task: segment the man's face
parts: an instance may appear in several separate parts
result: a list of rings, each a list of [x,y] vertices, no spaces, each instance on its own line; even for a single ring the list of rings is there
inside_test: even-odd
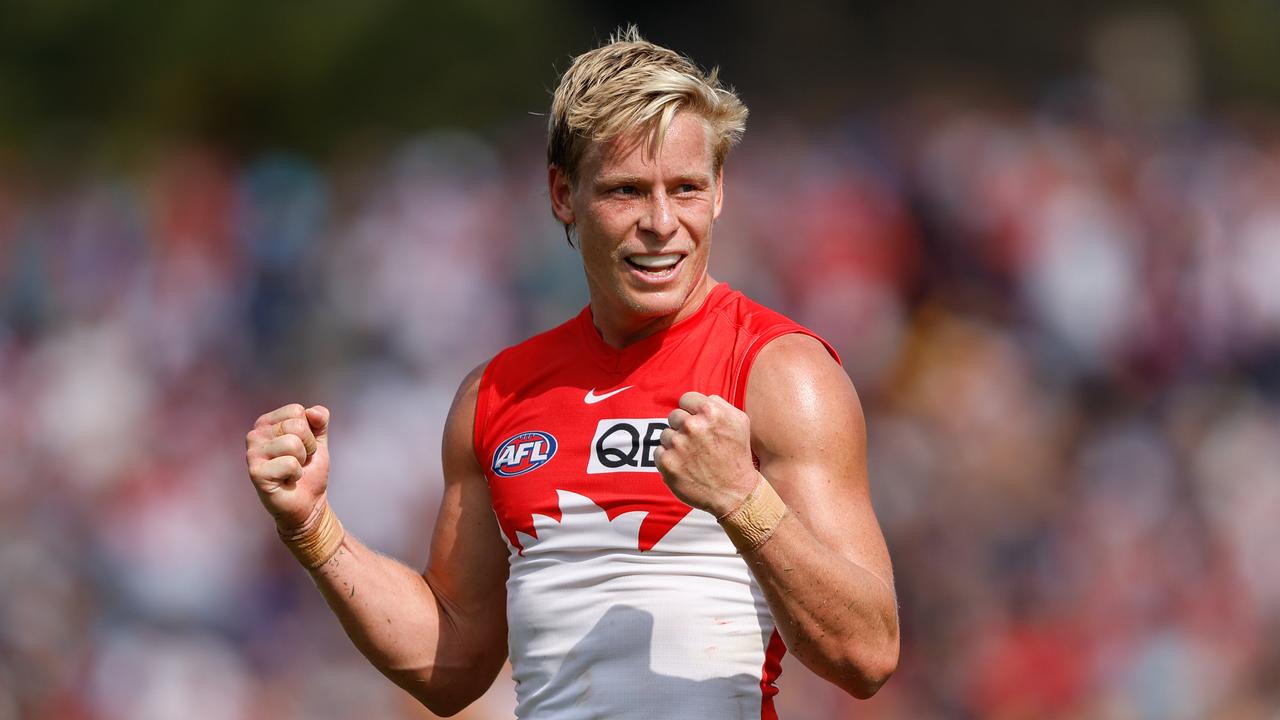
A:
[[[722,208],[722,176],[713,171],[713,152],[705,122],[697,115],[679,112],[670,124],[657,157],[650,156],[646,143],[629,137],[612,143],[593,143],[585,153],[574,183],[555,167],[550,170],[552,207],[559,220],[575,225],[594,311],[618,314],[608,321],[622,325],[677,313],[688,304],[706,274],[712,227]]]

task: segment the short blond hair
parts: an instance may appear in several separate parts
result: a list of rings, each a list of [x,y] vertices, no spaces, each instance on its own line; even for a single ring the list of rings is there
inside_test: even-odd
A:
[[[707,123],[713,150],[714,171],[720,170],[730,148],[743,136],[748,110],[731,88],[720,85],[717,67],[705,73],[691,59],[642,39],[635,24],[617,30],[605,45],[577,56],[563,75],[553,97],[548,127],[548,160],[574,180],[583,156],[591,141],[608,142],[642,130],[648,133],[649,149],[656,154],[669,125],[678,111],[685,110],[698,114]]]

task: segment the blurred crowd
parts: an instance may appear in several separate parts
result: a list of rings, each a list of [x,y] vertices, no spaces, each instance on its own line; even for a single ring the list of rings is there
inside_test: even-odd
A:
[[[820,130],[774,123],[755,126],[728,163],[726,211],[716,229],[712,274],[822,333],[839,349],[867,410],[873,494],[895,564],[903,635],[901,669],[874,700],[859,704],[790,662],[780,681],[783,718],[1090,718],[1275,720],[1280,717],[1280,443],[1280,138],[1275,117],[1194,117],[1159,128],[1069,87],[1044,105],[930,96],[897,103]],[[136,171],[44,179],[0,173],[0,720],[93,720],[429,717],[355,653],[306,577],[279,543],[246,478],[241,440],[257,414],[290,400],[332,408],[332,501],[348,528],[374,547],[421,568],[442,489],[438,445],[444,415],[462,375],[499,349],[566,319],[586,302],[580,264],[549,212],[537,118],[502,136],[438,130],[396,144],[363,146],[322,163],[289,154],[232,157],[200,144],[169,147]],[[514,693],[506,675],[463,718],[510,718]]]

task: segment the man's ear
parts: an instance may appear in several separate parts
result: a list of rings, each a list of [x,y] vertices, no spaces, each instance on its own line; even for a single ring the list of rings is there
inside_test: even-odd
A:
[[[713,220],[718,219],[721,212],[724,196],[724,179],[723,164],[716,172],[715,185],[716,190],[713,202]]]
[[[548,184],[553,214],[563,225],[573,225],[575,218],[571,202],[572,188],[572,183],[567,173],[557,165],[548,165]]]

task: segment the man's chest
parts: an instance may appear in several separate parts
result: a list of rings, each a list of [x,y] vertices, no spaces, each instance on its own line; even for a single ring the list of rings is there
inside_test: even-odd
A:
[[[511,397],[497,406],[487,420],[486,443],[479,454],[485,461],[494,510],[511,546],[522,551],[530,538],[536,538],[539,525],[534,516],[555,522],[558,531],[566,510],[565,493],[572,493],[574,507],[601,511],[610,522],[626,512],[645,513],[633,546],[647,551],[691,510],[672,495],[655,467],[654,456],[669,415],[685,391],[725,394],[726,373],[704,365],[701,371],[689,366],[687,376],[634,374],[619,381],[605,377],[556,378],[516,399]]]

